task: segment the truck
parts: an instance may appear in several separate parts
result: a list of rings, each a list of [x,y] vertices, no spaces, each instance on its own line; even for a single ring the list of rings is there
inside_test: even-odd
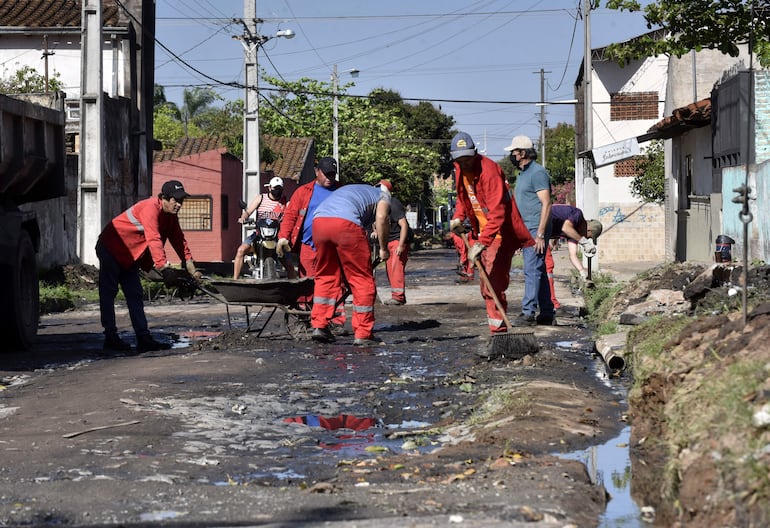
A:
[[[39,282],[36,256],[41,246],[41,230],[36,213],[22,205],[66,196],[65,165],[66,161],[64,93],[34,95],[30,94],[9,96],[0,94],[0,293],[0,349],[29,349],[36,338],[39,321]]]

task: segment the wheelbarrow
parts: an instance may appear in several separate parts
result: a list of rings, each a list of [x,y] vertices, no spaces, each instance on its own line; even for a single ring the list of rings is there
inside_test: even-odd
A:
[[[270,280],[248,279],[226,279],[208,280],[197,285],[198,289],[227,306],[228,327],[232,329],[230,307],[236,306],[245,308],[247,325],[246,332],[256,332],[259,338],[278,311],[283,312],[287,332],[294,340],[308,340],[311,334],[310,315],[314,282],[312,278],[303,278],[299,279],[276,279]],[[259,324],[259,317],[264,311],[268,315]]]

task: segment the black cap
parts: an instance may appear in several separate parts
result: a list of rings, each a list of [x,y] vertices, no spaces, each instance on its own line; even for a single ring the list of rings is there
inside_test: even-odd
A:
[[[172,196],[176,201],[181,201],[190,195],[186,192],[181,182],[174,180],[169,180],[162,185],[161,194],[165,197],[171,198]]]
[[[336,160],[332,157],[322,157],[318,162],[318,167],[324,174],[328,175],[337,174],[338,168]]]

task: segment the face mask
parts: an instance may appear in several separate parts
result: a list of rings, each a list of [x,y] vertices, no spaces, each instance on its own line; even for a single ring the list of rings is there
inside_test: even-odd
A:
[[[275,200],[277,200],[281,198],[283,192],[283,188],[279,187],[278,188],[272,189],[270,191],[270,196]]]

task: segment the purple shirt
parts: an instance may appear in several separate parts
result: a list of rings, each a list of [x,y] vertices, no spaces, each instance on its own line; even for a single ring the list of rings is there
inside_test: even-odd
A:
[[[553,204],[551,210],[552,236],[567,236],[562,231],[564,223],[567,219],[570,221],[576,230],[579,225],[584,219],[582,211],[578,208],[569,205],[561,204]]]

